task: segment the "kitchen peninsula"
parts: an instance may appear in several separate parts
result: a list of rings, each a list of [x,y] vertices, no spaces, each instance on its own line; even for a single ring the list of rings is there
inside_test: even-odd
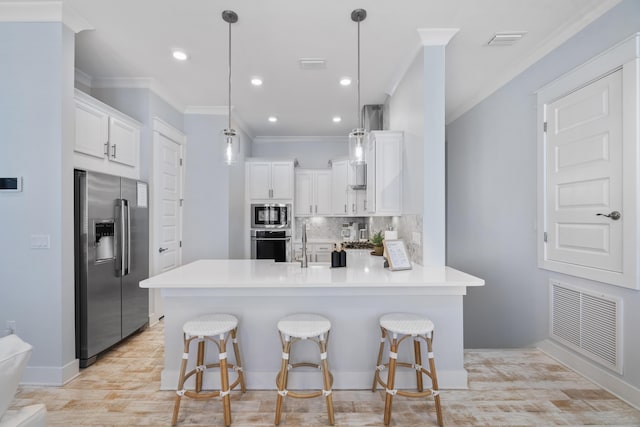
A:
[[[412,269],[392,272],[383,267],[383,258],[370,255],[367,250],[349,250],[347,268],[331,268],[327,265],[310,263],[308,268],[301,268],[299,263],[277,263],[270,260],[200,260],[142,281],[140,287],[161,289],[165,315],[165,352],[161,388],[167,390],[176,389],[182,352],[182,326],[185,321],[200,315],[213,312],[230,313],[239,318],[239,338],[247,386],[251,389],[275,389],[275,377],[280,365],[281,350],[276,324],[281,317],[298,312],[315,312],[328,317],[332,323],[329,344],[329,364],[334,376],[334,389],[369,389],[371,385],[380,337],[378,319],[383,313],[400,311],[422,313],[429,316],[436,323],[434,348],[440,388],[467,388],[467,376],[463,364],[463,297],[468,286],[484,286],[483,280],[448,267],[423,267],[415,264]],[[305,372],[291,378],[293,386],[306,387],[315,372]],[[416,376],[408,372],[405,377],[396,379],[399,385]],[[215,385],[216,376],[211,373],[204,381]],[[311,350],[315,349],[302,346],[301,351]]]

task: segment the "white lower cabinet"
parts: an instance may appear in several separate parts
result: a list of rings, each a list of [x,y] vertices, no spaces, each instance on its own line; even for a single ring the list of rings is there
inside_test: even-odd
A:
[[[333,249],[333,243],[317,243],[307,242],[307,258],[308,262],[331,262],[331,253]],[[302,243],[294,243],[294,261],[300,261],[302,257]]]
[[[81,91],[75,90],[75,127],[74,150],[74,167],[133,178],[139,178],[139,164],[140,134],[141,124],[133,119]]]

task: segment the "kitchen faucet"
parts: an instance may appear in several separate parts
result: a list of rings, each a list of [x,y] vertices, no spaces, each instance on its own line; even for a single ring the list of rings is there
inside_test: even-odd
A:
[[[308,266],[307,253],[307,238],[306,227],[306,223],[303,224],[302,235],[302,253],[301,264],[301,268],[307,268]]]

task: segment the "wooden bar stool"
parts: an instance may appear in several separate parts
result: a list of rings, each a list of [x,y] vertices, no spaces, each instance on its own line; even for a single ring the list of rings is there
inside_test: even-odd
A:
[[[243,394],[246,389],[237,337],[237,329],[238,321],[236,317],[228,314],[208,314],[186,322],[183,326],[184,340],[184,351],[181,364],[180,373],[173,413],[172,426],[176,425],[182,396],[200,399],[207,399],[222,396],[224,418],[226,427],[231,424],[230,391],[240,384]],[[210,368],[219,368],[221,390],[204,392],[202,388],[204,371]],[[215,344],[219,352],[218,363],[205,364],[205,344],[207,340]],[[195,340],[198,342],[196,361],[196,366],[191,370],[186,372],[189,355],[190,343]],[[227,345],[229,334],[232,340],[235,359],[235,366],[227,361]],[[195,375],[195,390],[185,390],[184,383],[191,375]],[[229,367],[237,372],[237,380],[229,386],[229,378],[228,371]]]
[[[275,420],[275,424],[279,425],[281,417],[282,404],[285,396],[296,398],[312,398],[321,396],[325,397],[330,425],[334,425],[334,413],[332,395],[333,376],[329,370],[327,360],[327,345],[331,324],[327,318],[314,314],[295,314],[282,318],[277,325],[282,346],[282,359],[281,368],[276,379],[276,383],[278,391]],[[323,382],[323,390],[304,393],[287,390],[289,370],[300,367],[311,367],[322,370]],[[299,341],[309,339],[318,344],[320,351],[320,364],[308,362],[289,363],[293,343]]]
[[[390,313],[382,316],[379,321],[382,335],[379,350],[376,369],[373,380],[372,391],[376,390],[378,384],[385,388],[386,392],[384,419],[384,424],[389,426],[391,415],[393,396],[398,395],[409,397],[419,397],[434,396],[438,425],[443,426],[443,421],[432,343],[434,331],[434,325],[432,321],[423,316],[407,313]],[[415,369],[416,373],[417,391],[395,390],[395,377],[397,367],[406,367]],[[414,349],[414,363],[402,362],[397,361],[399,345],[409,337],[413,337]],[[429,363],[429,370],[422,366],[422,358],[420,341],[426,341]],[[387,363],[382,364],[383,353],[387,340],[389,344],[389,359]],[[431,379],[431,388],[425,390],[423,384],[423,374]],[[389,370],[386,383],[381,379],[381,373],[387,366]]]

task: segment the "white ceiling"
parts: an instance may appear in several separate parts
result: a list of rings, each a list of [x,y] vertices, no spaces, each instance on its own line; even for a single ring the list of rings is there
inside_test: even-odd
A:
[[[365,8],[368,16],[361,24],[361,104],[381,104],[392,91],[421,47],[417,28],[460,28],[446,49],[446,88],[447,120],[451,121],[619,2],[615,0],[331,0],[319,1],[295,0],[64,0],[64,4],[85,19],[94,29],[76,34],[76,67],[91,77],[93,86],[126,85],[138,81],[150,81],[159,94],[183,111],[200,107],[225,107],[228,103],[228,24],[221,19],[222,10],[233,9],[240,19],[232,27],[232,115],[252,137],[345,136],[357,123],[357,24],[350,19],[352,9]],[[486,44],[495,32],[526,31],[526,36],[515,46],[490,47]],[[326,58],[326,68],[321,70],[300,70],[299,58]],[[174,48],[184,49],[191,57],[185,62],[177,62],[170,56]],[[355,84],[345,88],[338,83],[342,76],[351,76]],[[265,82],[260,88],[252,86],[249,79],[259,75]],[[276,124],[266,121],[271,114],[279,118]],[[331,119],[336,114],[344,119],[336,125]]]

